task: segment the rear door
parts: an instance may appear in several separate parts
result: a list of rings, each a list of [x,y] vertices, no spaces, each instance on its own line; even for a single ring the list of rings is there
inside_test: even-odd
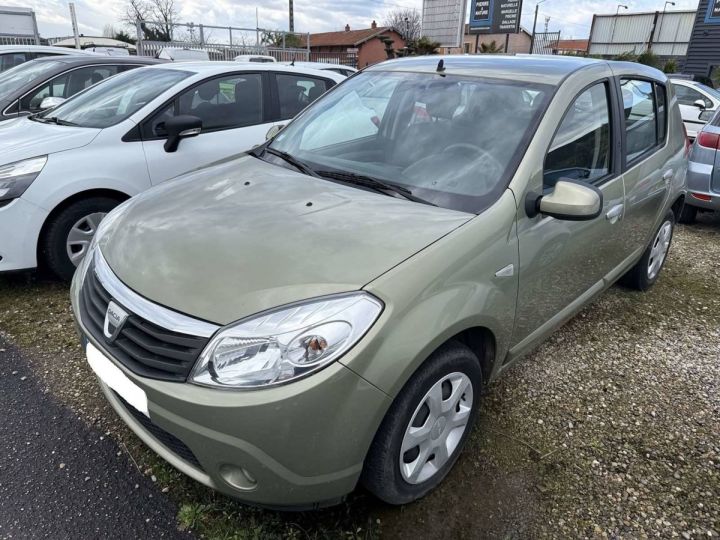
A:
[[[618,81],[623,102],[624,112],[622,116],[624,173],[626,193],[625,210],[625,223],[623,229],[623,249],[625,253],[639,255],[645,248],[660,216],[658,215],[668,196],[671,182],[677,170],[677,162],[669,160],[673,151],[666,147],[668,132],[668,94],[666,86],[651,80],[632,76],[621,76]]]
[[[182,91],[143,122],[141,126],[143,146],[152,182],[159,183],[189,171],[246,151],[265,141],[265,136],[274,123],[269,121],[271,107],[267,72],[237,72],[207,79]],[[200,135],[182,140],[177,151],[172,153],[165,152],[164,147],[167,136],[164,123],[168,118],[180,115],[192,115],[202,119],[202,130]]]

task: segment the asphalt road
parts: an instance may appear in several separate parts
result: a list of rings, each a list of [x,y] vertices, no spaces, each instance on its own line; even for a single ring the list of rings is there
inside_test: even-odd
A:
[[[56,402],[38,386],[27,363],[16,349],[0,340],[0,538],[191,538],[177,530],[175,505],[140,473],[129,459],[112,440],[83,422],[67,408]]]

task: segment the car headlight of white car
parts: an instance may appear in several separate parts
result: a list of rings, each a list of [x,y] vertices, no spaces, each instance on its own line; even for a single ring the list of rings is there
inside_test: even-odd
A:
[[[190,377],[191,382],[205,386],[227,388],[257,388],[279,385],[301,378],[321,369],[340,357],[358,342],[376,321],[383,308],[382,301],[363,291],[334,296],[319,298],[261,313],[222,329],[212,338],[201,355]]]
[[[0,202],[17,198],[21,196],[37,177],[43,169],[47,162],[47,155],[3,165],[0,165]]]

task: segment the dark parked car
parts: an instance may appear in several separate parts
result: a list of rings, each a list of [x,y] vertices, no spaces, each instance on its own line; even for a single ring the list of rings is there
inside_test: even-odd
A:
[[[113,57],[102,56],[79,55],[48,57],[29,61],[0,74],[0,121],[36,113],[58,104],[88,87],[116,74],[142,66],[162,62],[158,60],[147,58]]]

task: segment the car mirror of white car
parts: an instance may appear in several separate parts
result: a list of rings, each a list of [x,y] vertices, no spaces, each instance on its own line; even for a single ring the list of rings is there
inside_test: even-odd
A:
[[[45,97],[40,104],[40,110],[47,110],[56,107],[64,102],[66,98],[58,97]]]
[[[560,220],[575,221],[585,221],[597,218],[601,213],[603,206],[603,196],[601,191],[596,187],[581,181],[566,179],[560,179],[556,183],[552,191],[545,195],[529,194],[526,203],[526,212],[530,218],[540,214]]]
[[[285,126],[283,125],[275,125],[270,128],[266,134],[266,140],[269,140],[274,138]]]
[[[701,99],[697,99],[693,104],[697,107],[702,110],[704,110],[707,108],[706,105],[705,101]]]
[[[196,116],[188,115],[180,115],[168,119],[165,123],[165,127],[167,134],[167,139],[164,145],[164,150],[169,153],[177,151],[181,139],[186,138],[194,137],[200,134],[202,130],[202,120]]]

